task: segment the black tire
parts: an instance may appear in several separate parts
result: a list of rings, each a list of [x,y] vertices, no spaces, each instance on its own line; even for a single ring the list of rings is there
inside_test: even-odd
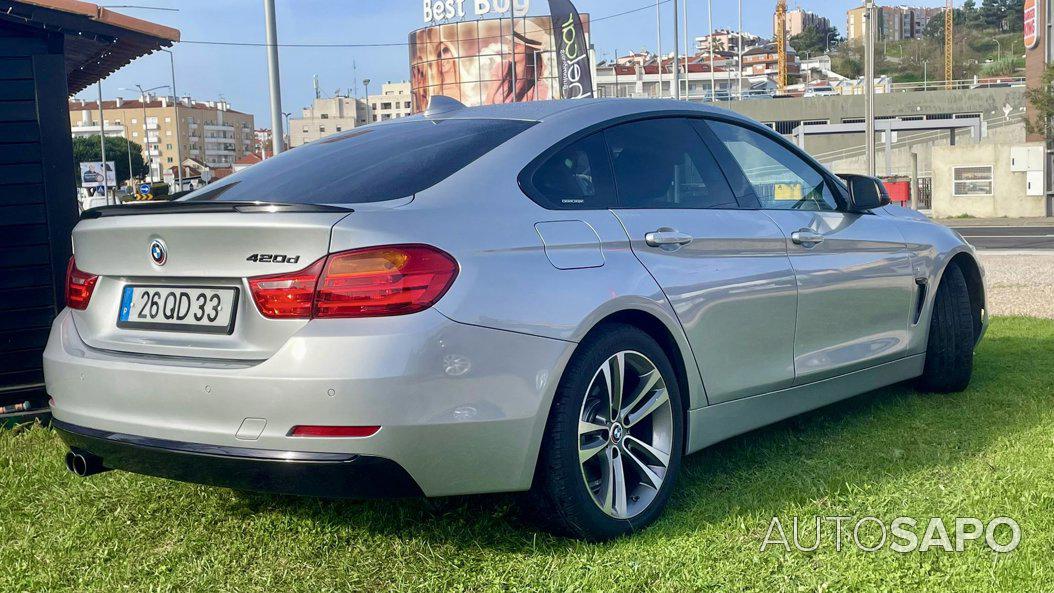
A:
[[[924,392],[950,393],[963,391],[969,385],[972,374],[975,341],[973,311],[965,278],[958,265],[952,263],[946,270],[936,293],[930,324],[924,371],[918,382],[918,388]]]
[[[621,324],[611,324],[597,331],[580,345],[561,378],[549,416],[532,487],[526,498],[531,518],[544,528],[557,534],[593,541],[607,540],[639,530],[653,523],[663,511],[678,476],[684,446],[683,405],[677,379],[670,361],[656,341],[635,327]],[[579,419],[595,374],[604,363],[619,352],[636,352],[647,358],[659,372],[666,386],[672,417],[664,415],[663,422],[672,421],[672,443],[664,478],[659,488],[652,489],[653,497],[639,514],[623,519],[606,514],[595,501],[586,484],[583,467],[579,459],[579,448],[584,439],[579,434]],[[626,467],[635,468],[631,461],[616,452]],[[635,505],[641,499],[631,497]],[[627,425],[626,434],[631,434],[631,429]]]

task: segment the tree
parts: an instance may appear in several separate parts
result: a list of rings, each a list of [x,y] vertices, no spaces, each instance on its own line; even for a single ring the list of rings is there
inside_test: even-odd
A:
[[[116,180],[119,186],[130,178],[128,165],[129,161],[128,150],[131,149],[132,176],[142,178],[148,173],[142,154],[142,147],[134,142],[128,142],[122,137],[106,137],[106,160],[114,162]],[[79,180],[79,166],[81,162],[101,162],[101,151],[99,135],[73,138],[73,152]]]
[[[1035,117],[1026,121],[1026,126],[1029,133],[1043,136],[1048,142],[1054,140],[1054,65],[1044,71],[1040,85],[1026,90],[1025,97],[1034,109],[1036,113]]]
[[[831,45],[837,44],[839,38],[838,29],[833,27],[825,29],[814,26],[809,26],[797,35],[791,37],[789,41],[790,46],[801,55],[806,53],[813,54],[824,53],[828,47],[828,37]]]

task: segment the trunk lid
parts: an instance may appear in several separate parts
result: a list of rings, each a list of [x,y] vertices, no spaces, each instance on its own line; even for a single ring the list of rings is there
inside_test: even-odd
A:
[[[262,360],[268,358],[308,321],[266,319],[256,310],[246,278],[301,270],[328,253],[333,226],[352,211],[345,208],[299,206],[290,209],[279,206],[224,203],[142,209],[134,209],[134,216],[121,209],[101,213],[89,211],[73,232],[74,252],[79,270],[99,276],[88,308],[73,313],[78,332],[87,345],[105,350],[152,355],[241,360]],[[118,317],[126,287],[143,285],[161,287],[237,288],[233,328],[230,334],[206,334],[187,327],[181,331],[117,328]],[[150,252],[159,241],[166,254],[160,266]]]

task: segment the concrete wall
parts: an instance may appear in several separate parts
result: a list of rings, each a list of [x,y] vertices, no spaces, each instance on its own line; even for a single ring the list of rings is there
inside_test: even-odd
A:
[[[1011,172],[1011,148],[1015,144],[962,144],[954,146],[937,146],[933,148],[932,158],[938,165],[933,172],[932,215],[939,218],[967,215],[977,217],[1033,217],[1044,216],[1046,211],[1045,196],[1026,196],[1026,172]],[[989,165],[993,166],[993,190],[991,196],[953,196],[953,171],[955,167]],[[1043,143],[1032,143],[1034,147]]]
[[[994,120],[1004,117],[1004,107],[1009,104],[1012,116],[1025,110],[1024,87],[969,90],[882,93],[876,96],[875,105],[876,116],[919,116],[953,114],[980,113],[985,120]],[[845,118],[864,118],[864,96],[839,96],[752,100],[721,102],[714,104],[763,122],[792,122],[806,120],[827,120],[831,123],[842,123]],[[811,154],[818,155],[863,146],[864,140],[862,133],[834,136],[809,136],[805,147]]]

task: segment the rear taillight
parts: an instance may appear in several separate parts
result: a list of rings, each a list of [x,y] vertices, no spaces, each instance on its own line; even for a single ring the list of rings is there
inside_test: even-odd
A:
[[[352,250],[331,254],[299,272],[250,278],[249,283],[254,300],[263,316],[271,318],[349,318],[403,315],[427,309],[440,299],[450,287],[459,272],[457,262],[448,254],[436,248],[424,245],[395,245]]]
[[[86,309],[90,301],[93,291],[98,279],[98,276],[86,273],[78,269],[75,261],[75,257],[71,257],[68,264],[66,282],[66,303],[69,308],[78,310],[82,310]]]
[[[287,274],[262,276],[248,279],[253,298],[261,314],[269,318],[310,318],[313,310],[315,291],[319,276],[325,264],[325,257],[302,270]]]

